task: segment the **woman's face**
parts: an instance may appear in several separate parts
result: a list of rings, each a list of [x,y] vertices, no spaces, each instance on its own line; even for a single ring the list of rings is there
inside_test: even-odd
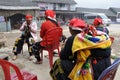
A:
[[[69,27],[69,31],[72,36],[73,34],[73,32],[71,27]]]
[[[69,26],[69,31],[71,35],[75,35],[79,33],[81,33],[81,31],[79,30],[74,30],[70,27]]]

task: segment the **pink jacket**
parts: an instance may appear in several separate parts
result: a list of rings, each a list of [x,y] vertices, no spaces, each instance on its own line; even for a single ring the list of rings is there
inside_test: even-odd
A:
[[[37,39],[37,23],[36,22],[32,22],[29,26],[31,32],[30,32],[32,36],[36,43]],[[26,21],[24,22],[23,23],[21,27],[20,26],[20,31],[24,31],[25,27],[27,27],[27,25]]]

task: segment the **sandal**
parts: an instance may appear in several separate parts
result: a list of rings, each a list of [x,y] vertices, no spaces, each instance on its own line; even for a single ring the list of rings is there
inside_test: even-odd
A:
[[[33,63],[35,64],[42,64],[42,61],[37,61],[35,62]]]
[[[29,59],[30,61],[34,59],[34,56],[30,56]]]
[[[15,56],[13,56],[12,60],[16,60],[17,58],[16,54]]]

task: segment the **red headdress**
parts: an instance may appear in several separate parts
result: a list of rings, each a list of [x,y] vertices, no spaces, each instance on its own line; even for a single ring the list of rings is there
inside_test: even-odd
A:
[[[81,30],[82,32],[82,29],[86,27],[85,24],[86,23],[82,20],[77,18],[72,18],[74,19],[70,20],[69,27],[70,27],[75,30]]]
[[[46,10],[45,12],[45,16],[50,19],[56,21],[56,13],[52,10]]]
[[[32,15],[28,14],[27,14],[25,18],[27,19],[25,20],[32,20]]]
[[[102,19],[100,18],[95,18],[93,22],[94,25],[97,26],[100,24],[104,24],[102,23]]]

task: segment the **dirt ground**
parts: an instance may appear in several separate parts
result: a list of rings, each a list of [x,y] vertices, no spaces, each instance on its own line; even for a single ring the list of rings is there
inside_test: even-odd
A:
[[[32,62],[34,61],[29,61],[28,59],[29,55],[27,50],[27,46],[25,43],[24,48],[24,53],[21,55],[22,54],[18,55],[18,59],[16,61],[12,61],[11,59],[13,55],[12,50],[12,48],[14,44],[15,39],[20,36],[20,32],[19,30],[15,30],[10,32],[5,32],[4,34],[7,40],[5,44],[7,46],[5,47],[0,49],[0,53],[5,53],[9,55],[9,59],[12,63],[16,64],[19,68],[30,72],[36,74],[38,78],[38,80],[52,80],[49,74],[50,69],[48,59],[44,57],[43,62],[43,64],[37,65]],[[119,45],[120,41],[120,34],[119,36],[120,32],[120,29],[119,24],[112,24],[112,25],[108,27],[108,28],[110,32],[110,36],[113,36],[115,39],[113,44],[112,45],[112,55],[117,56],[117,57],[120,56],[120,48],[119,50],[120,43]],[[68,31],[68,27],[64,26],[62,27],[64,31],[64,35],[66,35],[68,37],[70,35]],[[0,72],[0,80],[2,80],[4,79],[1,79],[1,76],[4,76],[1,74],[1,70]],[[48,54],[46,53],[48,52],[44,51],[44,55]],[[57,58],[59,57],[54,57],[54,60]],[[38,32],[38,38],[39,36],[39,30]],[[120,79],[115,79],[118,80]],[[39,39],[40,41],[40,38]]]

